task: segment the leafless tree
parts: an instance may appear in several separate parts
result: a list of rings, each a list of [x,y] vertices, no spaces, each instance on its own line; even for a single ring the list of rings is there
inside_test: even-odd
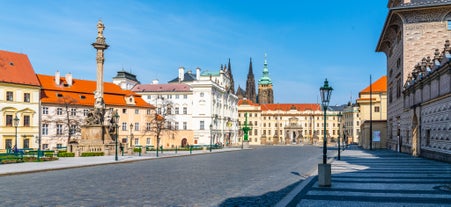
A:
[[[173,103],[161,97],[157,99],[155,115],[149,116],[149,120],[151,124],[151,128],[146,128],[145,133],[148,132],[154,134],[157,140],[157,144],[156,148],[157,152],[157,157],[161,139],[163,137],[167,137],[169,134],[174,133],[173,120],[173,116],[174,110]]]

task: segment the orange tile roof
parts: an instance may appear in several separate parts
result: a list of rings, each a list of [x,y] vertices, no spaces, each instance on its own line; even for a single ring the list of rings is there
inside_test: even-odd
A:
[[[37,76],[42,86],[41,97],[41,102],[44,103],[59,104],[70,101],[74,101],[76,105],[94,106],[94,92],[96,88],[96,81],[73,79],[73,84],[69,87],[64,77],[60,77],[60,86],[55,83],[54,76],[38,74]],[[146,107],[155,108],[150,104],[149,104],[142,99],[141,96],[129,90],[122,90],[119,86],[109,82],[104,82],[104,100],[106,105],[115,106],[131,106],[126,104],[125,97],[134,96],[136,107]],[[71,97],[66,99],[62,97]]]
[[[37,78],[34,70],[27,56],[28,55],[23,54],[6,51],[0,50],[0,82],[20,84],[36,86],[40,86],[39,82]]]
[[[311,111],[321,110],[320,104],[262,104],[261,107],[262,111],[278,111],[276,110],[288,111],[292,109],[294,109],[298,111],[300,111],[313,110]]]
[[[237,104],[238,106],[242,105],[246,105],[259,106],[259,104],[254,103],[250,100],[244,99],[240,99]]]
[[[383,76],[376,81],[371,84],[373,94],[375,92],[387,92],[387,77],[385,76]],[[360,93],[370,93],[370,86],[369,86],[364,89],[365,90],[360,91]]]

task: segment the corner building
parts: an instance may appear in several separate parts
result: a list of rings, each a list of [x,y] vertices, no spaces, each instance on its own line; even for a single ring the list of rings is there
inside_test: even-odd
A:
[[[408,76],[415,70],[417,64],[426,56],[434,54],[435,49],[439,48],[446,40],[451,39],[451,0],[436,1],[424,0],[389,0],[388,5],[389,11],[378,43],[376,49],[377,52],[385,52],[387,59],[387,85],[388,89],[387,130],[387,148],[392,150],[419,155],[422,153],[420,147],[422,138],[420,134],[426,131],[421,124],[421,105],[434,100],[430,100],[418,97],[419,92],[416,94],[418,99],[415,105],[407,106],[405,99],[409,96],[404,87],[409,78]],[[440,88],[434,88],[437,90],[450,82],[441,82]],[[416,112],[408,113],[414,107]],[[440,96],[446,94],[438,93]],[[448,147],[446,145],[439,148]]]

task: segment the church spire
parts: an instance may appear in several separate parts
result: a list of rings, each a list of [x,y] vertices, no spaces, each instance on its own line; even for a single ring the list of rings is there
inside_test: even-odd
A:
[[[234,83],[233,75],[232,74],[232,70],[231,68],[230,57],[228,61],[228,65],[227,69],[228,67],[227,73],[230,79],[230,92],[234,94],[235,94]]]
[[[252,58],[250,58],[249,69],[248,76],[247,74],[246,91],[246,98],[251,101],[255,103],[256,103],[256,93],[255,80],[253,72],[252,63]]]

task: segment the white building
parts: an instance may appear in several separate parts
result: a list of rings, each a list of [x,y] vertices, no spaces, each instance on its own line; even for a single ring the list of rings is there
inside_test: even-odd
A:
[[[173,127],[180,130],[181,128],[192,131],[192,144],[199,145],[206,145],[220,143],[227,145],[238,143],[237,139],[238,129],[237,124],[238,112],[237,105],[238,99],[236,95],[230,90],[232,82],[226,68],[222,68],[218,71],[207,71],[201,72],[201,68],[197,68],[195,75],[190,71],[185,72],[185,68],[181,67],[178,70],[178,77],[170,81],[169,84],[159,84],[156,80],[151,84],[138,84],[132,90],[137,93],[142,95],[144,100],[157,106],[157,114],[159,103],[162,99],[170,100],[174,112],[171,117],[174,125],[178,123],[178,127]]]

